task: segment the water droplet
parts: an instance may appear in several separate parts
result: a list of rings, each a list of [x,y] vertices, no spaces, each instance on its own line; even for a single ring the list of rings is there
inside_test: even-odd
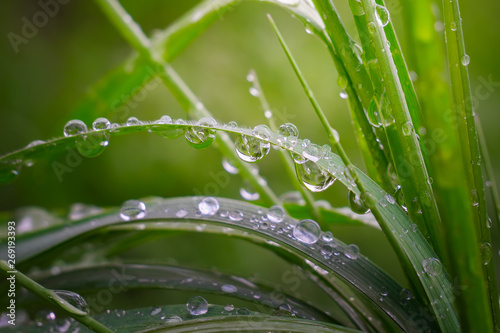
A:
[[[270,207],[267,214],[267,218],[268,218],[270,222],[277,223],[279,223],[283,221],[285,216],[285,212],[283,208],[280,206],[276,205],[271,207]]]
[[[27,148],[31,148],[45,143],[45,141],[41,140],[35,140],[31,142],[25,147]]]
[[[128,200],[123,203],[120,210],[120,218],[125,221],[128,221],[134,219],[141,219],[145,217],[146,215],[146,206],[143,201],[135,200]]]
[[[175,215],[179,218],[183,218],[188,215],[188,211],[185,209],[181,209],[177,211]]]
[[[240,221],[242,220],[244,215],[243,214],[241,211],[237,210],[230,212],[228,217],[229,217],[230,220],[235,221]]]
[[[71,204],[69,215],[68,213],[68,218],[71,220],[78,220],[101,213],[103,210],[102,208],[92,205],[88,205],[80,203],[76,203],[72,205]]]
[[[237,154],[243,161],[248,162],[256,162],[262,159],[269,153],[270,149],[270,144],[254,137],[241,134],[237,136],[235,142],[235,146]]]
[[[198,205],[198,207],[200,211],[203,215],[214,215],[218,212],[219,208],[219,202],[213,197],[207,197],[203,199],[202,199]]]
[[[321,229],[317,222],[309,219],[306,219],[301,221],[297,224],[293,230],[293,235],[296,239],[302,243],[307,244],[313,244],[318,241],[321,234]]]
[[[401,299],[406,301],[410,300],[412,296],[411,295],[411,291],[407,289],[403,288],[400,292],[400,294],[399,294],[401,298]]]
[[[353,260],[357,259],[359,255],[359,248],[358,246],[354,244],[351,244],[347,246],[345,250],[345,256],[350,259]]]
[[[334,251],[332,246],[327,244],[328,245],[323,245],[321,248],[321,254],[327,259],[331,257]]]
[[[234,165],[234,162],[229,160],[225,158],[223,158],[222,160],[222,164],[223,168],[229,173],[232,174],[237,174],[239,173],[239,169]]]
[[[236,312],[237,315],[250,315],[250,311],[247,308],[243,307],[241,308],[239,308]]]
[[[264,113],[265,118],[267,119],[271,119],[273,115],[272,111],[268,110],[267,109]]]
[[[409,122],[404,123],[402,127],[402,131],[403,135],[408,136],[412,135],[414,132],[414,130],[413,125],[411,121],[407,121]]]
[[[320,167],[311,161],[307,161],[301,164],[296,163],[296,171],[298,178],[304,186],[308,189],[313,192],[318,192],[323,191],[333,184],[336,178],[335,178],[325,170],[320,169]]]
[[[12,160],[4,161],[0,162],[0,183],[4,184],[8,183],[12,181],[18,177],[21,171],[22,165],[22,160],[18,159],[16,160]]]
[[[354,16],[360,16],[365,15],[365,14],[364,8],[360,0],[349,0],[349,5],[352,12]]]
[[[158,126],[153,126],[151,129],[154,133],[160,136],[164,137],[168,139],[172,139],[176,138],[180,136],[184,133],[184,128],[174,127],[170,127],[166,129],[164,128],[166,127]],[[154,121],[154,125],[174,124],[173,123],[173,121],[171,117],[167,115],[163,115],[159,120]],[[178,122],[177,120],[176,123]]]
[[[195,296],[190,298],[186,305],[187,310],[190,314],[195,316],[200,315],[207,313],[208,309],[208,303],[203,297],[199,296]]]
[[[333,241],[333,236],[331,231],[327,231],[323,232],[321,237],[323,241],[328,243]]]
[[[248,201],[255,201],[260,199],[260,194],[254,190],[253,189],[246,181],[244,185],[244,186],[240,188],[240,190],[239,191],[242,198]]]
[[[483,262],[484,265],[486,265],[491,261],[492,257],[492,247],[490,243],[486,242],[485,242],[481,244],[481,255]]]
[[[281,202],[299,205],[305,205],[305,202],[303,198],[301,193],[297,191],[290,191],[282,194],[279,198]]]
[[[65,137],[67,137],[79,134],[86,132],[88,131],[86,124],[80,120],[76,119],[67,122],[63,130]]]
[[[348,195],[349,203],[352,210],[354,212],[358,214],[365,214],[369,212],[370,210],[366,205],[366,204],[361,198],[359,195],[352,191],[350,191]]]
[[[386,7],[376,4],[376,11],[377,21],[380,26],[384,27],[389,23],[390,17],[389,11],[388,11]]]
[[[126,122],[126,126],[142,125],[140,124],[142,124],[142,120],[141,122],[137,117],[129,117]]]
[[[198,126],[187,128],[185,133],[185,137],[188,143],[195,148],[202,149],[207,147],[214,141],[215,137],[216,130],[214,129],[203,127],[198,127],[201,126],[215,127],[218,123],[211,117],[204,117],[197,122]]]
[[[173,122],[171,117],[167,115],[164,115],[159,119],[154,122],[154,124],[172,124]]]
[[[456,22],[451,22],[450,27],[451,30],[453,31],[457,31],[457,26]]]
[[[368,26],[368,30],[370,34],[374,34],[377,30],[376,24],[373,22],[369,22],[367,26]]]
[[[102,117],[98,118],[93,122],[93,129],[97,131],[98,130],[102,130],[109,129],[111,125],[110,121],[106,118]]]
[[[80,295],[74,292],[65,290],[54,290],[55,294],[62,298],[62,299],[76,308],[81,311],[87,313],[89,313],[89,308],[87,303],[84,298]]]
[[[312,35],[313,33],[313,28],[308,24],[306,24],[305,27],[305,32],[308,34]]]
[[[267,141],[269,140],[271,136],[271,132],[270,128],[266,125],[256,125],[252,131],[252,134],[256,136],[257,138],[262,140]]]
[[[461,62],[463,66],[468,66],[470,62],[470,58],[469,55],[465,54],[461,59]]]
[[[110,134],[107,132],[98,132],[94,133],[91,133],[81,136],[76,139],[76,147],[78,151],[82,156],[89,157],[95,157],[101,154],[108,145],[109,141]]]
[[[182,318],[176,315],[170,317],[165,320],[165,323],[170,324],[181,322],[182,322]]]
[[[246,77],[247,81],[250,82],[254,82],[255,78],[255,72],[252,68],[252,70],[250,70]]]
[[[341,92],[339,94],[340,98],[343,99],[347,99],[348,97],[348,95],[346,91],[345,90],[341,90]]]
[[[440,274],[442,271],[442,265],[440,261],[436,258],[428,258],[422,262],[423,267],[425,272],[432,276],[436,276]]]
[[[224,292],[229,293],[236,293],[238,288],[233,285],[229,284],[225,284],[221,286],[221,290]]]
[[[322,150],[319,146],[314,144],[310,144],[304,149],[303,154],[304,157],[313,162],[317,162],[322,156]]]
[[[299,132],[296,126],[292,123],[286,123],[284,124],[283,124],[279,127],[278,134],[282,136],[284,139],[293,138],[296,140],[298,138],[299,134]]]
[[[366,110],[367,117],[371,125],[378,128],[382,125],[378,107],[375,101],[376,100],[372,100],[369,105],[369,107],[367,111]]]
[[[297,6],[299,4],[300,0],[276,0],[280,3],[284,5],[291,6]]]
[[[234,311],[235,308],[233,304],[228,304],[224,306],[224,310],[228,312],[230,312]]]
[[[162,308],[160,307],[152,307],[150,310],[150,314],[151,316],[155,316],[159,314],[162,310]]]
[[[249,90],[249,92],[252,96],[257,97],[260,95],[260,91],[258,89],[254,87],[250,87]]]

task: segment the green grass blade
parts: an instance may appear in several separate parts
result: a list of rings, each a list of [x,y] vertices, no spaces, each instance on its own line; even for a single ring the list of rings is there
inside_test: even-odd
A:
[[[87,327],[98,333],[111,333],[114,332],[92,317],[88,313],[77,308],[61,297],[53,290],[48,289],[39,284],[20,272],[16,270],[13,273],[13,267],[3,260],[0,260],[0,273],[8,277],[15,276],[14,285],[18,284],[26,289],[59,309]]]

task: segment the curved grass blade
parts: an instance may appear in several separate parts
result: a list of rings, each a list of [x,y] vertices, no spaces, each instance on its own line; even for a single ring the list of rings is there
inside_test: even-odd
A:
[[[346,252],[347,246],[337,241],[331,245],[339,255],[331,255],[328,260],[321,254],[323,247],[318,244],[314,245],[306,245],[295,240],[292,231],[299,221],[287,218],[286,222],[273,228],[268,222],[253,222],[253,216],[261,216],[266,213],[259,207],[233,200],[219,198],[220,208],[220,214],[209,216],[200,215],[197,211],[200,197],[189,198],[167,199],[148,206],[146,215],[143,219],[124,222],[117,211],[76,222],[69,227],[61,227],[42,233],[32,234],[18,240],[18,260],[22,260],[57,246],[77,237],[97,231],[101,228],[113,226],[129,226],[134,223],[144,224],[146,229],[157,228],[161,229],[170,228],[181,230],[189,227],[194,231],[197,223],[203,223],[207,225],[203,231],[207,231],[209,225],[218,225],[243,230],[252,235],[263,237],[272,241],[274,245],[295,255],[300,255],[315,265],[326,275],[333,274],[355,288],[372,301],[376,308],[387,315],[403,329],[410,330],[416,325],[415,318],[419,316],[419,306],[413,298],[405,305],[401,305],[399,295],[401,288],[393,280],[362,256],[352,260],[342,254]],[[424,277],[424,279],[444,284],[446,283],[444,273],[434,277]],[[409,239],[414,238],[418,241],[417,235],[421,235],[417,232],[408,233]],[[386,290],[388,294],[380,301],[380,290]],[[396,212],[395,207],[391,207],[390,212]],[[433,327],[434,323],[430,322],[428,327]],[[418,247],[412,252],[419,252]],[[427,249],[421,244],[423,251]],[[434,285],[437,290],[440,285]]]
[[[106,264],[108,265],[87,266],[83,268],[76,268],[64,270],[56,275],[40,274],[39,282],[48,287],[85,292],[106,288],[118,272],[123,276],[127,276],[127,282],[126,289],[167,289],[191,291],[205,293],[225,295],[256,303],[265,309],[273,309],[278,310],[283,303],[289,304],[292,311],[298,318],[330,322],[332,318],[316,308],[306,304],[302,301],[291,296],[284,295],[278,299],[270,288],[255,284],[237,276],[231,276],[206,270],[184,268],[180,267],[138,264]]]

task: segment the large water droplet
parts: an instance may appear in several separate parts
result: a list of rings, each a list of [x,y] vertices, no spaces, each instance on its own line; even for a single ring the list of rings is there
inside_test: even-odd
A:
[[[388,11],[386,7],[376,4],[376,11],[377,21],[380,26],[384,27],[389,23],[390,17],[389,11]]]
[[[200,211],[203,215],[214,215],[218,212],[219,208],[219,202],[213,197],[207,197],[200,201],[201,202],[197,205]]]
[[[350,259],[353,260],[357,259],[359,255],[359,248],[358,246],[354,244],[351,244],[347,246],[345,250],[345,256]]]
[[[187,310],[190,314],[195,316],[200,315],[207,313],[208,309],[208,303],[203,297],[199,296],[195,296],[190,298],[186,305]]]
[[[66,137],[75,135],[80,134],[88,131],[86,124],[80,120],[76,119],[67,122],[64,128],[63,132]]]
[[[284,124],[283,124],[279,127],[277,140],[279,144],[287,148],[291,148],[295,146],[296,145],[299,132],[297,128],[294,124],[290,123],[286,123]]]
[[[128,200],[123,203],[120,210],[120,218],[125,221],[128,221],[134,219],[140,219],[145,217],[146,215],[146,206],[143,201],[135,200]]]
[[[309,219],[300,221],[293,230],[293,235],[296,239],[302,243],[307,244],[313,244],[318,241],[321,234],[321,229],[317,222]]]
[[[271,132],[270,128],[266,125],[256,125],[252,131],[252,134],[256,136],[258,138],[262,140],[268,141],[269,140],[271,136]]]
[[[358,214],[365,214],[369,212],[370,210],[366,205],[359,195],[352,191],[350,191],[348,195],[349,202],[350,208],[351,206],[352,211]]]
[[[198,149],[202,149],[207,147],[214,141],[215,137],[216,130],[214,129],[203,127],[198,126],[203,126],[213,127],[217,125],[217,122],[211,117],[204,117],[198,121],[196,127],[187,128],[185,134],[186,139],[189,144],[194,147]]]
[[[65,301],[73,306],[79,310],[85,312],[85,313],[89,313],[89,308],[87,303],[85,299],[80,295],[74,292],[65,290],[55,290],[54,292]]]
[[[423,267],[425,272],[432,276],[436,276],[440,274],[442,270],[442,265],[440,261],[436,258],[428,258],[422,262]]]
[[[267,216],[270,222],[277,223],[279,223],[283,221],[285,216],[285,212],[283,208],[281,206],[275,205],[271,207],[270,207],[268,211]]]
[[[237,136],[235,142],[235,146],[237,154],[243,161],[248,162],[256,162],[262,159],[269,153],[270,149],[270,144],[254,137],[241,134]]]
[[[330,186],[334,183],[335,179],[333,176],[326,171],[321,169],[318,165],[311,161],[306,161],[305,163],[299,164],[296,163],[296,171],[298,178],[304,186],[308,189],[313,192],[318,192],[326,190]]]

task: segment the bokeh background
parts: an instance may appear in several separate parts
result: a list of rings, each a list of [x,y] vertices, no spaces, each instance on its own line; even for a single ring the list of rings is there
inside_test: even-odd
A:
[[[327,139],[290,66],[266,17],[266,13],[272,14],[331,122],[340,134],[342,143],[355,164],[362,165],[346,103],[339,95],[336,72],[326,49],[317,37],[307,34],[302,23],[284,11],[269,4],[252,2],[238,5],[213,25],[173,61],[173,65],[218,120],[225,122],[233,120],[248,127],[267,122],[258,101],[248,93],[250,85],[245,78],[250,69],[255,68],[278,123],[291,122],[298,126],[301,137],[322,145]],[[3,35],[0,45],[0,155],[24,146],[34,140],[61,136],[64,124],[75,117],[76,109],[94,83],[129,57],[133,52],[92,1],[70,1],[26,44],[19,45],[19,52],[15,53],[7,37],[8,32],[20,33],[23,17],[31,18],[40,8],[36,1],[12,0],[3,2],[0,14],[0,31]],[[211,172],[222,172],[221,156],[213,146],[201,152],[189,147],[183,138],[169,140],[147,133],[112,138],[105,152],[97,158],[85,159],[59,182],[51,164],[55,160],[63,163],[65,156],[38,162],[31,168],[24,168],[16,182],[0,187],[0,210],[11,210],[24,206],[39,206],[51,209],[65,208],[76,202],[101,206],[116,206],[129,199],[150,196],[183,196],[203,193],[205,184],[212,182]],[[500,51],[500,1],[461,0],[461,6],[467,51],[471,59],[469,67],[473,92],[485,80],[500,82],[500,67],[497,62]],[[270,267],[271,262],[254,247],[231,241],[214,243],[216,237],[191,236],[170,237],[168,244],[163,244],[163,261],[172,260],[193,265],[227,267],[250,273],[258,266]],[[140,1],[122,0],[123,5],[148,34],[164,28],[196,4],[196,0],[173,1],[157,0]],[[155,120],[166,114],[174,118],[186,118],[185,114],[169,91],[161,84],[128,106],[129,115],[146,120]],[[476,110],[482,121],[497,181],[500,182],[500,135],[499,127],[500,83],[491,89],[489,97],[481,101]],[[380,249],[381,235],[365,230],[337,229],[335,235],[348,242],[356,242],[382,266],[397,276],[401,276],[392,254]],[[279,194],[293,189],[282,168],[278,154],[272,151],[258,166],[272,188]],[[341,184],[335,184],[316,198],[328,200],[334,207],[347,205],[347,192]],[[399,13],[400,3],[394,0],[387,2],[403,48],[407,47]],[[231,175],[229,184],[216,195],[238,198],[243,183],[239,177]],[[349,31],[355,31],[346,0],[335,2]],[[145,245],[135,252],[127,254],[129,259],[143,260],[150,248]],[[282,267],[278,265],[273,268],[278,273]],[[93,119],[83,119],[90,126]],[[197,255],[208,250],[206,257]],[[113,110],[101,116],[111,116]]]

